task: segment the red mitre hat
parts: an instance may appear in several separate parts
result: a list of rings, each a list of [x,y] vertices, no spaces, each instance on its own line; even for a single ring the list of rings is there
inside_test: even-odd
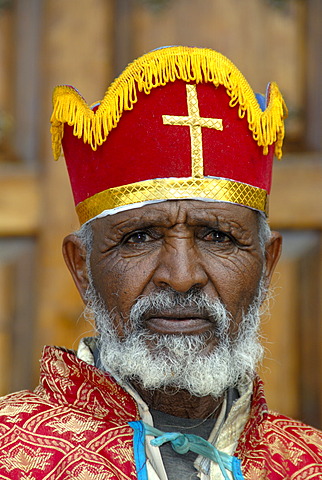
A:
[[[275,82],[268,86],[266,97],[256,95],[235,65],[222,55],[210,49],[182,47],[167,47],[150,52],[130,64],[108,89],[102,101],[90,108],[74,88],[69,86],[57,86],[53,95],[54,112],[51,119],[54,157],[59,158],[62,144],[68,169],[77,211],[81,224],[97,217],[155,202],[172,199],[191,199],[232,202],[267,213],[271,179],[273,154],[280,158],[284,132],[284,121],[287,111],[282,97]]]

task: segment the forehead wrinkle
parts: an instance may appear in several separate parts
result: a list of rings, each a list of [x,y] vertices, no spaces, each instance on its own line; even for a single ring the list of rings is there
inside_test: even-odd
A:
[[[219,202],[211,205],[205,202],[190,200],[180,200],[178,201],[168,201],[117,214],[105,220],[104,228],[106,232],[114,233],[128,229],[141,227],[162,226],[169,227],[176,224],[205,225],[205,224],[222,225],[226,225],[246,232],[250,230],[248,223],[247,213],[240,209],[246,207],[227,208],[226,204],[221,205]]]

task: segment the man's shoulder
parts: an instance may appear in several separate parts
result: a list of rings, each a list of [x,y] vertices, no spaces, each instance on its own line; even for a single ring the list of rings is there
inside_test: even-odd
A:
[[[263,382],[257,377],[254,384],[254,394],[251,412],[249,420],[244,432],[244,438],[249,437],[253,439],[257,439],[260,445],[263,441],[270,447],[276,445],[283,445],[287,447],[291,442],[296,443],[301,448],[307,449],[307,445],[312,445],[319,453],[322,458],[322,431],[286,415],[268,409],[263,390]]]
[[[251,478],[273,478],[277,480],[312,478],[320,478],[322,471],[322,435],[321,431],[302,422],[272,411],[267,411],[261,418],[251,419],[240,439],[237,453],[243,464],[243,472]],[[275,476],[269,477],[274,472]]]
[[[37,391],[33,392],[28,390],[24,390],[9,394],[0,398],[0,425],[5,423],[14,424],[18,424],[43,410],[50,408],[52,405],[50,401],[43,396],[40,396]]]
[[[0,397],[0,414],[3,409],[9,408],[10,405],[14,405],[18,403],[20,404],[26,403],[28,404],[34,402],[36,403],[46,401],[46,399],[39,395],[39,394],[36,388],[35,391],[23,390],[12,393]]]
[[[318,438],[322,439],[322,431],[318,429],[300,421],[279,413],[269,410],[267,415],[263,423],[265,429],[272,430],[276,432],[287,432],[291,435],[309,436]]]
[[[55,396],[40,386],[33,392],[25,390],[0,398],[0,478],[15,479],[72,478],[88,478],[90,472],[90,478],[119,478],[119,468],[124,479],[135,478],[132,448],[133,430],[123,417],[117,422],[109,420],[110,411],[101,404],[97,398],[92,401],[82,392],[83,397],[77,405],[73,396],[69,404],[65,396]],[[92,407],[88,409],[81,409],[82,405],[87,406],[88,402]],[[32,471],[33,475],[26,475]]]
[[[269,411],[265,420],[263,421],[261,429],[263,435],[267,437],[270,443],[283,446],[291,451],[293,447],[298,451],[309,453],[313,453],[322,460],[322,431],[300,421],[275,412]]]

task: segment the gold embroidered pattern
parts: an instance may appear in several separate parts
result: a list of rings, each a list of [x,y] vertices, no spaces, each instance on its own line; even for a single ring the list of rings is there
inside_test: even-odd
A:
[[[322,463],[321,450],[318,446],[321,442],[322,432],[296,421],[268,410],[263,394],[263,384],[255,382],[251,411],[248,423],[240,437],[235,454],[242,462],[242,470],[245,480],[262,480],[270,478],[278,480],[308,480],[322,478]]]
[[[313,431],[303,432],[303,437],[306,441],[309,444],[313,444],[317,446],[321,451],[322,449],[322,440],[321,436],[317,433]]]
[[[75,206],[81,225],[105,210],[136,203],[163,200],[194,199],[205,199],[235,203],[250,207],[267,213],[267,192],[259,188],[249,185],[225,179],[205,177],[203,178],[170,178],[149,180],[113,188],[100,192]]]
[[[320,462],[313,465],[306,466],[300,470],[299,470],[289,477],[290,480],[316,480],[320,479],[322,474],[321,468],[321,464]]]
[[[28,475],[26,474],[27,475],[23,474],[22,477],[18,480],[36,480],[36,479],[30,472]]]
[[[298,465],[304,455],[304,452],[298,449],[298,447],[292,442],[282,439],[275,435],[270,438],[270,446],[272,455],[277,454],[282,454],[284,459],[287,461],[291,461],[294,465]]]
[[[0,437],[0,478],[4,480],[107,480],[111,479],[132,480],[136,478],[132,447],[133,431],[127,422],[139,419],[136,405],[131,397],[107,375],[81,361],[72,353],[62,349],[46,348],[42,364],[42,387],[37,389],[37,393],[31,392],[22,392],[0,399],[0,411],[11,415],[0,415],[1,423],[4,427],[3,433]],[[28,411],[18,419],[14,425],[10,420],[19,413],[19,405],[28,407]],[[66,374],[69,374],[70,386],[65,390]],[[96,417],[98,403],[101,417]]]
[[[132,446],[127,441],[123,442],[119,439],[116,446],[109,447],[110,449],[114,454],[116,459],[122,464],[126,462],[132,462],[134,461],[133,452]]]
[[[187,96],[188,116],[180,116],[162,115],[164,125],[189,126],[190,131],[191,147],[192,177],[196,177],[200,178],[203,177],[203,159],[202,136],[202,127],[210,128],[222,131],[223,127],[222,119],[200,117],[196,85],[190,84],[186,85]]]
[[[266,469],[257,468],[256,466],[252,465],[249,470],[247,480],[266,480],[267,478],[268,473]]]
[[[85,432],[90,431],[96,432],[105,425],[103,422],[98,422],[93,423],[92,419],[88,418],[84,418],[79,415],[73,414],[68,414],[68,415],[48,423],[48,426],[60,434],[67,432],[71,432],[75,434],[73,436],[74,438],[78,437]]]
[[[48,461],[52,456],[52,454],[43,452],[41,448],[37,448],[36,450],[26,447],[21,446],[17,446],[2,456],[1,461],[2,466],[6,468],[9,472],[15,469],[19,469],[24,472],[28,473],[33,469],[45,470],[48,466],[50,462]]]
[[[67,472],[67,476],[66,479],[75,480],[108,480],[113,478],[113,474],[105,471],[107,470],[103,467],[97,467],[86,465],[80,465],[72,470]]]
[[[6,417],[8,422],[16,423],[16,422],[20,420],[20,414],[23,413],[27,413],[29,414],[33,412],[37,407],[34,405],[24,403],[20,404],[5,405],[4,408],[0,409],[0,416],[4,416]]]

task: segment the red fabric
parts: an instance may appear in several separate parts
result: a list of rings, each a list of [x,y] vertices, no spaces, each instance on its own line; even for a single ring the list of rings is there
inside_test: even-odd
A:
[[[177,80],[162,87],[154,88],[149,95],[138,93],[138,102],[134,105],[133,110],[124,112],[116,128],[110,132],[105,142],[94,152],[89,145],[73,135],[73,127],[64,124],[63,147],[76,205],[87,198],[109,188],[155,178],[184,177],[191,177],[191,155],[190,130],[188,126],[164,125],[162,115],[188,116],[186,85],[185,81]],[[202,137],[204,164],[204,175],[230,179],[258,187],[270,192],[273,154],[274,145],[270,147],[268,156],[263,155],[263,148],[258,146],[253,137],[246,118],[241,119],[238,115],[238,105],[230,108],[229,103],[230,98],[223,86],[216,87],[210,83],[197,85],[197,92],[200,117],[223,119],[223,131],[202,127]]]
[[[5,480],[99,480],[116,479],[127,480],[136,478],[132,446],[133,430],[128,426],[127,422],[139,419],[136,405],[132,398],[127,394],[107,375],[81,361],[73,354],[60,349],[45,348],[42,364],[41,384],[34,393],[26,391],[11,395],[0,401],[0,479]]]
[[[133,432],[127,423],[139,419],[137,407],[133,399],[109,376],[80,360],[71,352],[62,349],[46,347],[42,361],[41,384],[34,392],[22,391],[0,399],[0,479],[5,480],[80,480],[135,479],[136,475],[133,460]],[[305,480],[322,478],[322,433],[301,423],[268,411],[261,381],[257,379],[254,386],[254,392],[250,418],[240,438],[236,454],[242,461],[242,469],[245,480]]]
[[[242,460],[242,470],[245,480],[297,480],[322,479],[322,432],[300,422],[279,414],[269,411],[265,400],[262,382],[258,378],[255,385],[250,417],[240,438],[235,455]]]

